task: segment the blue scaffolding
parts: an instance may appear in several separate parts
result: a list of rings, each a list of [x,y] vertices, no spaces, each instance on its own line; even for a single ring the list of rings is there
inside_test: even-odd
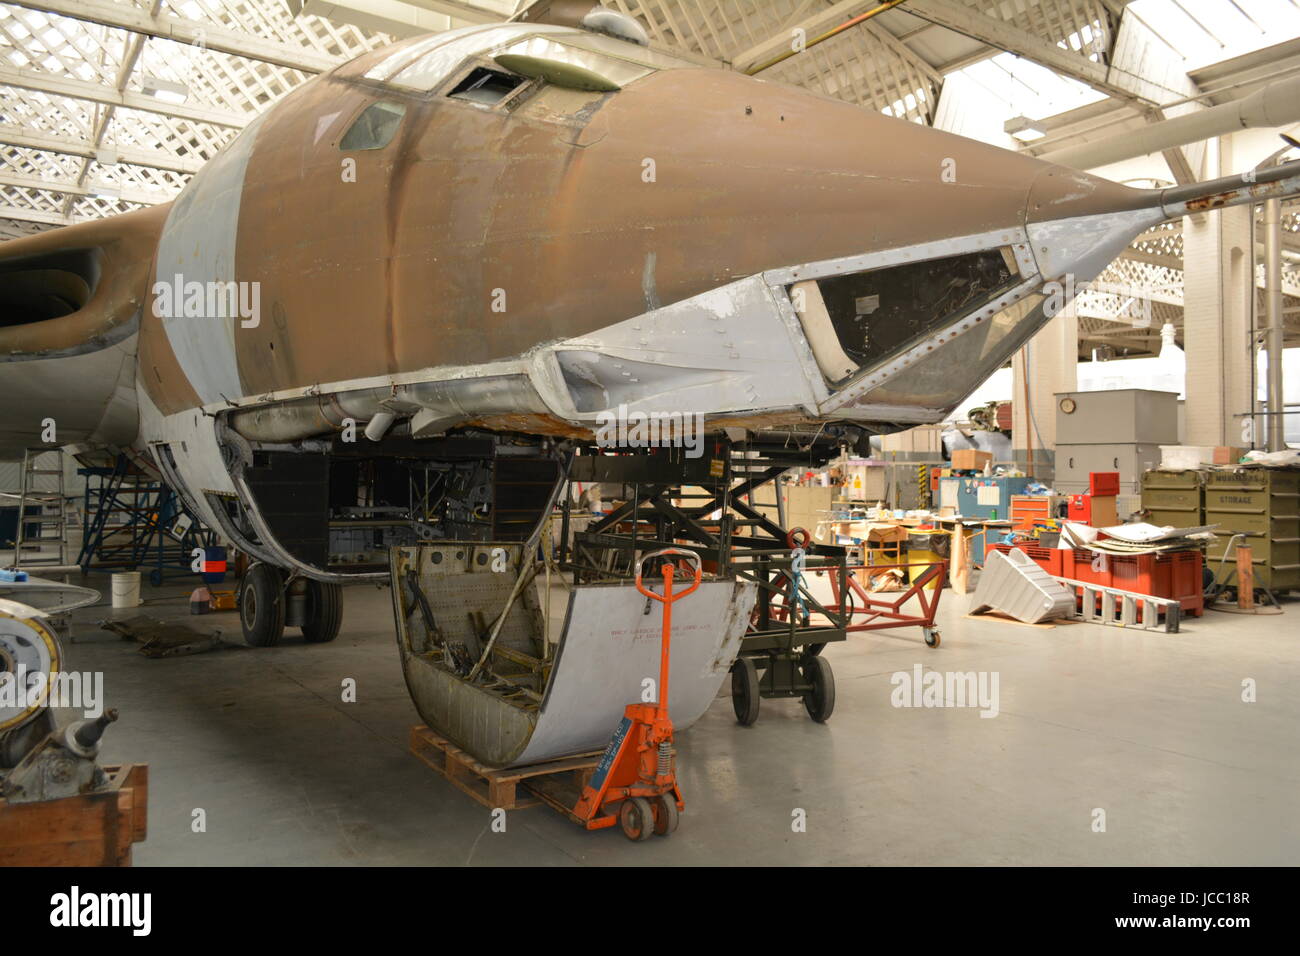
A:
[[[84,535],[77,562],[85,573],[95,570],[147,570],[150,585],[160,586],[167,578],[193,574],[194,551],[217,544],[217,536],[189,511],[175,492],[155,477],[142,470],[120,453],[112,466],[78,468],[78,474],[86,478],[83,509]]]

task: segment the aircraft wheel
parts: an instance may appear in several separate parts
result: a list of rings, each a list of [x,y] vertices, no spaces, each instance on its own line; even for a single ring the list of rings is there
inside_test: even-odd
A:
[[[632,797],[624,801],[620,809],[619,816],[621,828],[628,839],[639,842],[649,839],[655,830],[654,812],[648,800],[641,797]]]
[[[310,580],[307,584],[306,597],[306,621],[300,626],[305,641],[315,643],[324,643],[334,640],[340,631],[343,602],[341,585]]]
[[[822,657],[811,657],[804,664],[804,675],[812,685],[812,689],[804,694],[803,703],[810,717],[816,722],[823,723],[828,720],[834,710],[835,700],[835,688],[832,670],[828,660]]]
[[[654,818],[654,831],[656,835],[670,835],[677,829],[679,822],[679,812],[675,796],[670,792],[656,797],[652,803],[652,807]]]
[[[737,720],[742,726],[751,726],[759,716],[760,699],[759,680],[756,666],[751,658],[739,657],[731,667],[731,682],[733,709]]]
[[[252,565],[240,584],[238,606],[244,639],[250,646],[265,647],[277,645],[283,633],[285,616],[284,587],[279,570],[261,562]]]

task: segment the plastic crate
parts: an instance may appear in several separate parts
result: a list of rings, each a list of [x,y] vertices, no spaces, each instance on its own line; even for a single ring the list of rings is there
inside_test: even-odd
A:
[[[1092,570],[1096,554],[1085,549],[1073,549],[1071,550],[1062,550],[1062,567],[1061,576],[1072,580],[1112,587],[1112,572],[1111,555],[1106,555],[1100,570]]]
[[[1062,555],[1067,553],[1061,549],[1049,548],[1034,545],[997,543],[992,546],[993,550],[1008,552],[1012,550],[1018,550],[1023,552],[1037,563],[1048,574],[1054,576],[1062,576]]]
[[[1101,570],[1092,570],[1098,554],[1084,549],[1063,550],[1061,577],[1152,596],[1178,600],[1185,614],[1197,617],[1202,615],[1204,607],[1202,574],[1204,558],[1200,550],[1131,555],[1105,554]]]

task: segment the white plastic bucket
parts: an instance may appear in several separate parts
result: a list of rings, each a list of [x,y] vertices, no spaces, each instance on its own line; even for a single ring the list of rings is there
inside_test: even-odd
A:
[[[134,608],[140,605],[140,590],[141,576],[139,571],[134,572],[119,572],[113,573],[111,582],[112,608]]]

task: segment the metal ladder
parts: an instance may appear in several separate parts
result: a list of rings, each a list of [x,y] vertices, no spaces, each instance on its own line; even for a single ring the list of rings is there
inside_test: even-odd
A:
[[[1069,588],[1081,598],[1081,610],[1075,611],[1071,618],[1085,622],[1171,633],[1177,633],[1180,629],[1182,606],[1179,600],[1146,595],[1086,582],[1057,577],[1055,580]]]
[[[14,568],[67,565],[68,541],[68,504],[65,494],[65,481],[62,449],[25,449],[19,499],[18,521],[14,545]],[[35,543],[38,549],[49,542],[58,542],[57,555],[38,553],[36,557],[25,559],[22,551],[27,544]],[[57,490],[53,492],[39,491],[35,488],[38,478],[52,474],[57,477]],[[58,463],[58,468],[39,468],[39,459],[46,454],[54,455]],[[27,539],[26,534],[29,524],[38,526],[35,538]],[[27,517],[27,509],[29,505],[39,509],[35,516]],[[56,535],[47,534],[46,529],[51,526],[58,530]],[[54,514],[48,513],[51,507],[58,509]]]

